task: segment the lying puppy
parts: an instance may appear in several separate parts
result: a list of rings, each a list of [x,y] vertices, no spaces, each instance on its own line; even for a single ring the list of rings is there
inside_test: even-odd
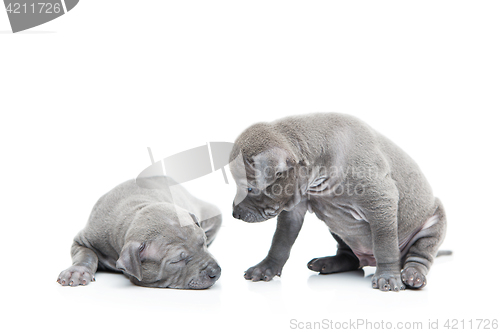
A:
[[[383,291],[399,291],[407,287],[418,288],[425,286],[427,273],[445,236],[446,224],[445,212],[440,201],[433,196],[431,188],[416,163],[403,151],[392,142],[356,118],[346,115],[330,113],[289,117],[270,123],[258,123],[245,130],[238,138],[231,153],[231,172],[238,186],[236,197],[233,207],[233,217],[249,222],[259,222],[278,216],[277,228],[267,257],[260,263],[246,271],[244,278],[255,281],[261,280],[268,281],[280,274],[302,225],[305,213],[312,212],[327,224],[338,245],[336,256],[313,259],[308,265],[311,270],[326,274],[359,269],[364,266],[376,266],[376,272],[372,279],[372,286]],[[235,163],[240,153],[242,162]]]
[[[64,286],[72,286],[85,285],[94,280],[94,273],[99,269],[123,272],[133,283],[141,286],[188,289],[205,289],[213,285],[220,276],[221,269],[206,247],[212,243],[221,224],[221,215],[216,207],[195,198],[180,186],[168,187],[176,184],[168,177],[152,177],[141,180],[142,184],[138,185],[135,180],[130,180],[116,187],[99,199],[92,211],[86,226],[75,238],[71,250],[73,265],[59,274],[58,282]],[[187,218],[189,223],[182,223],[181,219]]]

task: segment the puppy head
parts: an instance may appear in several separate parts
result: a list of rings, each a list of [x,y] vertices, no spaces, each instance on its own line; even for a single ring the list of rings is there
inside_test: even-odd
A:
[[[242,151],[242,156],[240,160],[230,164],[230,169],[237,186],[237,191],[235,199],[233,203],[233,216],[247,222],[259,222],[267,220],[276,216],[283,210],[290,210],[301,201],[302,196],[304,193],[303,183],[300,173],[300,164],[290,150],[276,146],[265,150],[253,156],[246,156]]]
[[[220,276],[221,270],[213,256],[208,252],[205,233],[198,223],[182,227],[176,220],[171,223],[165,223],[161,228],[161,232],[145,240],[140,240],[141,237],[133,237],[127,240],[116,263],[116,267],[124,272],[130,278],[133,283],[141,286],[183,289],[203,289],[211,287]],[[157,228],[152,225],[152,229]]]

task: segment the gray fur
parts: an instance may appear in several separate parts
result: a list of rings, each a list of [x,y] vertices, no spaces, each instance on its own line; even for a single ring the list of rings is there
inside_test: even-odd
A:
[[[309,269],[322,273],[331,273],[357,269],[364,266],[377,266],[371,285],[381,290],[398,291],[406,287],[419,288],[426,284],[425,277],[445,235],[446,219],[442,204],[433,194],[430,186],[416,163],[402,150],[392,142],[355,117],[343,114],[327,113],[289,117],[269,123],[258,123],[245,130],[237,139],[230,158],[234,160],[241,152],[244,163],[244,169],[233,162],[229,167],[238,186],[237,198],[245,197],[243,201],[233,204],[233,216],[248,222],[259,222],[278,216],[277,229],[268,255],[262,262],[246,271],[245,278],[255,281],[262,280],[267,281],[280,274],[302,225],[305,213],[309,210],[326,223],[339,244],[336,256],[314,259],[308,264]]]
[[[94,275],[97,269],[122,272],[135,284],[148,287],[162,287],[188,289],[203,289],[212,286],[220,275],[220,267],[207,249],[216,236],[221,224],[221,215],[217,208],[192,196],[182,187],[168,177],[153,177],[146,179],[142,179],[144,187],[139,187],[133,179],[119,185],[100,198],[93,208],[86,226],[75,238],[71,250],[73,265],[59,275],[58,282],[63,285],[85,285],[94,280]],[[182,227],[176,212],[189,212],[194,221]]]

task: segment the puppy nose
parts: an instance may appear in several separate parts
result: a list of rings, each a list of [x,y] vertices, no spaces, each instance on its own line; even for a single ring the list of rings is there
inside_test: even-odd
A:
[[[232,214],[234,218],[239,219],[241,219],[241,208],[237,205],[233,207],[233,214]]]
[[[217,281],[221,274],[221,270],[220,266],[216,265],[218,266],[210,268],[207,269],[207,273],[210,278]]]

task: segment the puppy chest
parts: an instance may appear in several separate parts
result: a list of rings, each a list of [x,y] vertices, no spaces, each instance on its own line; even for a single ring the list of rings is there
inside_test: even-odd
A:
[[[362,212],[355,207],[346,204],[334,203],[329,203],[314,201],[310,201],[310,210],[321,220],[324,221],[332,232],[338,235],[350,246],[358,249],[367,251],[372,249],[371,229]]]

